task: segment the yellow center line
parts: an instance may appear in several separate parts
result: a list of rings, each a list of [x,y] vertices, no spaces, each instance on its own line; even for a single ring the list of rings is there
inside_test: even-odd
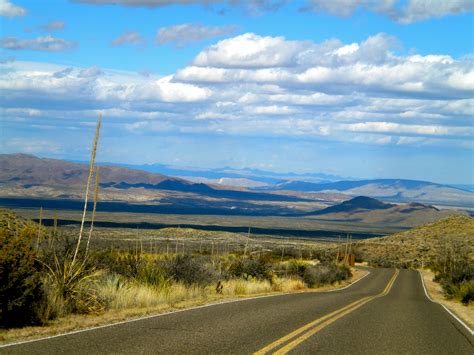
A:
[[[285,354],[299,344],[325,327],[333,322],[376,298],[386,295],[390,290],[398,274],[399,270],[396,270],[394,274],[385,288],[380,294],[372,296],[367,296],[328,314],[309,323],[301,327],[261,349],[253,354],[265,354],[301,334],[303,334],[295,339],[279,350],[274,354]]]
[[[371,297],[367,296],[341,308],[328,314],[305,325],[301,327],[281,338],[261,349],[255,352],[254,351],[254,355],[266,354],[273,349],[279,346],[292,338],[302,333],[321,322],[349,308],[354,306],[359,303]]]
[[[387,285],[383,292],[377,295],[368,298],[361,302],[357,304],[351,308],[344,311],[327,320],[321,324],[316,327],[311,329],[307,332],[302,335],[286,345],[274,353],[279,355],[286,354],[295,347],[304,341],[324,328],[337,320],[350,313],[367,303],[377,298],[385,296],[390,290],[393,285],[398,274],[399,270],[397,269]]]

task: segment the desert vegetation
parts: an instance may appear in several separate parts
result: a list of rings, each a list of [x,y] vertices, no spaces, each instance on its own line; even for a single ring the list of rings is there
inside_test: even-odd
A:
[[[56,227],[47,228],[19,217],[10,211],[2,210],[0,232],[0,264],[2,279],[0,294],[2,327],[46,324],[52,320],[70,314],[102,314],[108,311],[135,308],[173,307],[181,302],[193,300],[204,300],[268,293],[300,290],[337,283],[350,277],[352,273],[347,266],[334,264],[334,254],[289,249],[284,255],[279,249],[264,249],[257,253],[247,246],[234,250],[222,248],[218,254],[213,245],[198,246],[193,250],[171,247],[146,251],[141,244],[126,248],[100,248],[91,243],[86,257],[86,242],[79,249],[76,259],[73,258],[77,247],[77,235]],[[219,281],[223,289],[215,289]]]
[[[413,268],[430,268],[434,273],[434,280],[442,285],[446,298],[455,300],[467,305],[473,301],[474,297],[474,219],[466,216],[453,216],[442,220],[401,233],[381,238],[375,238],[356,243],[356,249],[359,256],[369,262],[373,266]]]
[[[430,267],[435,274],[434,281],[439,282],[443,288],[446,298],[460,301],[466,305],[474,301],[474,262],[469,250],[463,247],[462,243],[445,239],[440,241],[437,247],[437,252],[434,259],[430,263]]]

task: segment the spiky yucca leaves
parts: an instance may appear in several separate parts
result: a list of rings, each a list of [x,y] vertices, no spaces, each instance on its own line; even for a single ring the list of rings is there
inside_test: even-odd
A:
[[[72,312],[87,314],[91,313],[98,314],[104,310],[103,302],[97,294],[97,285],[101,276],[103,275],[103,271],[99,270],[85,262],[78,263],[71,259],[69,254],[61,261],[55,253],[51,265],[43,264],[47,270],[44,282],[46,291],[50,300],[55,307],[54,313],[58,316],[64,315]]]

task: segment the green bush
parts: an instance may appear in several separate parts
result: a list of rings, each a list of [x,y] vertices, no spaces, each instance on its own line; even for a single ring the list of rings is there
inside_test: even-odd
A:
[[[442,283],[442,285],[446,298],[451,299],[456,299],[467,305],[474,300],[474,280],[469,281],[464,281],[458,284],[446,282]]]
[[[15,327],[35,324],[39,324],[43,322],[40,312],[40,305],[43,300],[42,286],[36,252],[31,246],[37,232],[35,228],[28,226],[19,231],[10,231],[4,228],[0,229],[0,324],[4,327]]]
[[[303,275],[303,279],[306,284],[310,287],[318,287],[327,284],[332,284],[338,281],[346,280],[352,275],[350,270],[348,266],[344,265],[328,264],[318,264],[320,265],[311,266],[307,267]]]
[[[114,252],[107,250],[91,254],[91,260],[98,268],[107,270],[113,274],[118,274],[130,278],[139,278],[141,270],[145,262],[143,255],[134,251],[118,252]]]
[[[140,282],[147,284],[151,286],[164,287],[168,286],[171,280],[171,277],[165,261],[154,261],[156,262],[148,261],[143,261],[140,265],[136,279]]]
[[[229,269],[229,276],[234,277],[238,277],[247,279],[251,278],[271,280],[273,279],[273,272],[270,263],[266,262],[263,258],[240,258],[235,260],[234,260],[232,264]]]
[[[432,261],[430,266],[435,273],[434,281],[438,282],[442,285],[446,298],[459,300],[466,305],[474,300],[474,265],[471,261],[468,248],[464,248],[462,244],[451,241],[443,240],[438,247],[436,256]]]
[[[294,259],[289,262],[287,270],[287,275],[290,276],[297,276],[301,278],[303,278],[306,271],[309,265],[306,263],[296,260],[298,259]]]
[[[182,282],[187,285],[195,284],[197,285],[204,286],[213,283],[217,281],[218,275],[214,268],[206,257],[193,257],[189,255],[178,255],[168,263],[168,275],[178,282]]]

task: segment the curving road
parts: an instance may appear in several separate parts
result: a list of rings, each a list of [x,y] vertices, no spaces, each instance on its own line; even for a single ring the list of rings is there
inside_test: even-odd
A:
[[[425,296],[419,273],[414,271],[386,269],[371,269],[371,273],[365,278],[348,288],[334,292],[318,293],[303,293],[259,298],[208,306],[90,330],[67,335],[0,348],[0,354],[67,354],[72,353],[95,354],[102,353],[145,354],[158,353],[167,354],[200,353],[292,353],[413,354],[474,354],[474,337],[439,305],[431,302]]]

